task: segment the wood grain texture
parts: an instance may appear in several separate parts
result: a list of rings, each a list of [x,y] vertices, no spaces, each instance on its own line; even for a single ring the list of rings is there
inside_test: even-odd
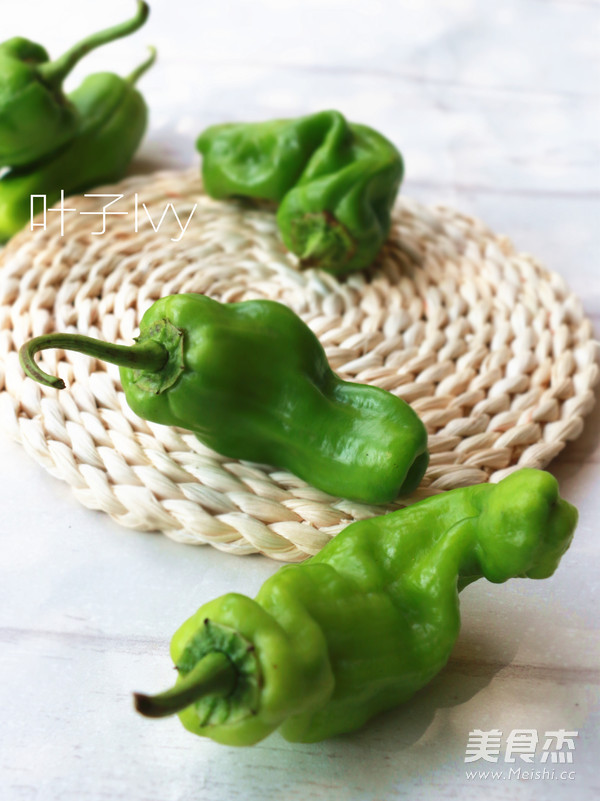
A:
[[[0,439],[0,706],[0,797],[17,801],[201,801],[287,799],[396,801],[400,799],[588,799],[598,796],[599,696],[598,582],[600,498],[600,407],[588,418],[583,434],[551,465],[564,495],[581,509],[578,532],[556,575],[547,581],[472,585],[462,596],[463,629],[450,664],[429,687],[401,709],[382,716],[354,735],[311,746],[291,746],[276,734],[254,748],[241,751],[192,738],[175,721],[143,721],[131,711],[130,691],[159,689],[173,679],[166,646],[173,631],[202,602],[232,589],[252,595],[278,565],[259,557],[240,558],[122,529],[105,517],[81,508],[64,485],[48,476],[15,443]],[[403,191],[426,203],[442,202],[472,213],[565,277],[582,297],[586,311],[600,324],[598,25],[600,6],[591,0],[511,0],[494,6],[471,0],[344,0],[233,0],[219,4],[173,3],[155,0],[149,25],[134,37],[93,54],[73,77],[72,86],[86,71],[113,68],[127,73],[150,42],[157,46],[161,59],[140,85],[151,107],[152,123],[134,170],[197,164],[193,144],[196,133],[212,122],[291,115],[333,106],[382,130],[402,148],[408,169]],[[572,781],[467,780],[463,761],[469,731],[473,729],[578,729]],[[26,1],[3,8],[2,39],[19,34],[43,41],[55,55],[89,30],[108,25],[125,15],[121,0],[90,6],[68,0]]]

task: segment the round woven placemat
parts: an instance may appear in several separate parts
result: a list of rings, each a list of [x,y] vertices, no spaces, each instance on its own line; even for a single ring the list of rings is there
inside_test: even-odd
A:
[[[395,507],[371,507],[330,496],[273,467],[233,461],[208,450],[189,432],[142,421],[127,408],[117,368],[77,354],[49,350],[42,355],[42,367],[66,380],[67,391],[49,390],[24,377],[18,362],[17,350],[26,339],[54,330],[72,331],[131,344],[144,310],[161,295],[199,291],[225,302],[257,298],[273,298],[293,308],[321,339],[332,367],[341,377],[381,386],[410,402],[428,427],[431,462],[421,488],[406,503],[441,490],[498,479],[517,466],[544,467],[582,429],[584,416],[592,409],[598,372],[596,342],[580,303],[563,281],[476,220],[447,208],[427,208],[403,196],[395,209],[392,233],[377,263],[370,270],[339,279],[316,269],[303,270],[282,246],[272,210],[249,204],[216,202],[204,195],[197,170],[136,177],[64,204],[76,211],[46,213],[46,226],[18,234],[0,256],[0,423],[50,473],[68,482],[83,505],[103,511],[127,527],[161,531],[182,543],[205,543],[240,555],[258,551],[276,559],[294,561],[315,553],[348,523]]]

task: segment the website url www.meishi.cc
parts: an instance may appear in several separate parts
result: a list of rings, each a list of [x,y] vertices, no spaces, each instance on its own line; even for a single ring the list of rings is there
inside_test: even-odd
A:
[[[468,770],[464,772],[468,780],[509,780],[513,779],[520,780],[531,780],[535,781],[544,780],[559,780],[566,781],[575,779],[575,770],[535,769],[524,769],[520,767],[504,770]]]

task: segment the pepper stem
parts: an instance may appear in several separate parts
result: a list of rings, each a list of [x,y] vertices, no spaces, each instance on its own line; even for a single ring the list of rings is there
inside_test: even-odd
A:
[[[224,696],[229,695],[234,688],[237,678],[236,671],[228,657],[223,652],[215,651],[207,654],[171,689],[159,694],[151,696],[140,693],[134,693],[134,705],[137,711],[147,717],[164,717],[179,712],[205,696],[218,694]]]
[[[147,19],[150,10],[148,4],[142,0],[137,1],[137,10],[135,16],[124,22],[90,35],[75,45],[56,60],[39,66],[38,70],[47,83],[55,87],[59,86],[68,74],[80,60],[90,52],[98,47],[128,35],[139,29]]]
[[[149,339],[131,346],[116,345],[81,335],[64,333],[54,333],[33,338],[21,347],[19,353],[19,360],[26,375],[44,385],[58,389],[63,389],[65,385],[62,379],[48,375],[39,368],[34,359],[36,353],[45,349],[58,348],[79,352],[120,366],[152,372],[159,372],[165,365],[169,357],[168,350],[159,342]]]
[[[129,76],[125,79],[130,85],[134,85],[137,81],[152,65],[155,62],[157,53],[156,48],[149,46],[150,56],[131,72]]]

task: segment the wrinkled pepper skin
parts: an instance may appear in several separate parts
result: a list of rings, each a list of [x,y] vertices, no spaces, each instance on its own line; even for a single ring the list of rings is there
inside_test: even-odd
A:
[[[384,503],[413,490],[419,483],[428,464],[427,437],[424,425],[406,402],[381,388],[342,381],[330,368],[323,348],[308,326],[289,308],[272,300],[256,300],[224,304],[197,293],[169,296],[155,302],[143,316],[136,347],[122,349],[133,353],[150,346],[164,349],[166,362],[149,370],[121,366],[121,381],[129,405],[142,419],[192,430],[202,442],[227,457],[275,465],[286,469],[320,489],[333,495],[373,504]],[[28,375],[56,387],[61,385],[36,371],[31,353],[46,347],[73,347],[82,338],[56,334],[37,338],[23,347],[22,363]],[[97,343],[98,352],[83,351],[122,364],[106,355],[107,343]]]
[[[178,712],[186,729],[228,745],[251,745],[278,728],[285,738],[294,742],[313,742],[355,730],[376,714],[405,702],[444,668],[460,630],[459,591],[481,576],[497,584],[513,577],[546,578],[552,574],[571,541],[577,521],[577,510],[559,497],[556,479],[546,472],[523,468],[495,485],[488,484],[450,491],[392,513],[350,525],[308,562],[283,567],[265,582],[254,601],[233,592],[206,604],[174,634],[170,652],[180,674],[173,689],[157,696],[136,695],[136,707],[145,715],[156,717]],[[230,659],[221,669],[235,689],[205,694],[202,681],[191,681],[206,657],[216,650]],[[187,697],[180,694],[187,683]]]
[[[148,17],[149,9],[145,2],[138,2],[137,14],[129,21],[91,35],[77,44],[55,61],[50,61],[48,53],[43,46],[22,37],[15,37],[0,44],[0,167],[21,167],[32,164],[58,150],[78,134],[80,123],[79,111],[73,97],[65,96],[62,87],[64,80],[79,61],[93,49],[130,34],[142,26]]]
[[[45,195],[48,209],[60,199],[62,189],[67,197],[102,184],[119,180],[124,174],[145,132],[147,121],[147,108],[143,98],[130,79],[124,79],[112,73],[98,73],[87,77],[71,97],[80,119],[78,134],[64,147],[46,159],[30,167],[15,168],[0,178],[0,242],[4,242],[25,226],[31,217],[31,195]],[[142,67],[149,66],[154,59],[154,55]]]
[[[299,258],[303,266],[314,266],[339,274],[362,269],[372,263],[389,233],[392,209],[403,175],[403,163],[400,153],[385,137],[367,126],[350,123],[338,111],[325,111],[304,117],[264,122],[215,125],[204,131],[197,140],[197,147],[202,155],[202,177],[207,194],[217,199],[239,196],[278,202],[277,221],[285,246]]]

